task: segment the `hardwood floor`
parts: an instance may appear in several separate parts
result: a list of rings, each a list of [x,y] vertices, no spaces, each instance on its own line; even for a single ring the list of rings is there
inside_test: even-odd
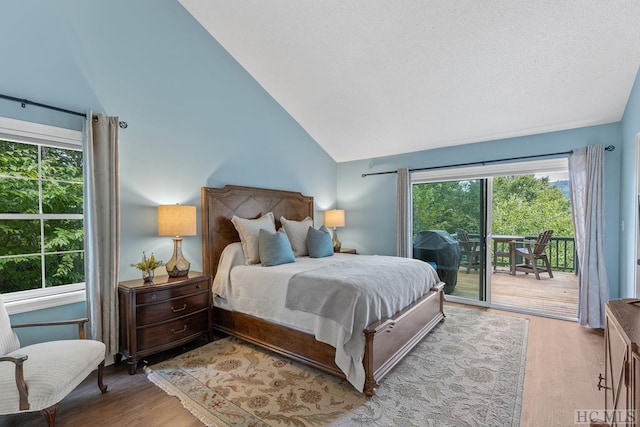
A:
[[[574,426],[574,410],[593,409],[604,409],[604,393],[597,390],[598,374],[604,372],[604,334],[602,329],[590,329],[581,327],[578,323],[574,322],[489,309],[475,308],[480,310],[529,319],[529,331],[521,423],[522,427],[555,426]]]
[[[598,374],[603,371],[604,346],[602,330],[592,330],[580,327],[578,323],[495,310],[465,306],[474,309],[529,319],[529,333],[521,426],[526,427],[572,426],[575,409],[602,409],[604,400],[603,392],[598,392],[596,387]],[[105,383],[110,387],[104,396],[98,390],[95,372],[59,404],[57,426],[202,426],[200,422],[181,406],[177,398],[171,397],[147,380],[140,368],[135,376],[128,375],[125,364],[106,367]],[[39,412],[13,415],[0,416],[0,426],[44,426],[44,421]],[[152,364],[189,349],[185,347],[146,360]],[[188,347],[204,344],[207,340],[202,340]]]

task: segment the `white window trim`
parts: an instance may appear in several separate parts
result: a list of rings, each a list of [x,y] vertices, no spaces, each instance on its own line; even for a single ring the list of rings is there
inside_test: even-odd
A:
[[[81,131],[40,124],[2,117],[0,117],[0,139],[18,142],[31,143],[56,147],[78,149],[82,148],[83,135]],[[86,301],[85,282],[67,285],[14,292],[1,296],[10,315]]]
[[[546,172],[556,172],[568,169],[568,160],[567,157],[509,163],[502,163],[469,167],[453,168],[448,168],[411,172],[411,184],[453,180],[478,179],[496,176],[514,174],[514,175],[531,174]]]
[[[9,315],[39,310],[86,301],[85,283],[79,283],[77,284],[65,285],[56,287],[14,292],[1,296]]]
[[[1,117],[0,118],[0,139],[10,140],[20,142],[40,144],[65,148],[72,148],[76,149],[81,148],[83,139],[81,131],[56,127],[42,124]]]

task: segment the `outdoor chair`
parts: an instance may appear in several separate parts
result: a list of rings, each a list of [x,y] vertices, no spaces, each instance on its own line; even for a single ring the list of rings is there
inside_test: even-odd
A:
[[[553,278],[550,262],[546,253],[547,247],[550,243],[553,232],[553,230],[547,230],[539,234],[538,238],[534,241],[525,241],[523,248],[516,248],[516,255],[520,256],[524,259],[524,263],[515,265],[515,271],[522,271],[527,274],[531,272],[535,274],[537,280],[540,280],[540,273],[545,272],[549,274],[550,278]],[[537,262],[538,260],[542,260],[544,264],[544,267],[540,267]]]
[[[12,326],[6,309],[0,296],[0,415],[40,411],[49,426],[54,426],[58,403],[82,382],[93,370],[98,369],[98,386],[103,394],[108,388],[102,383],[105,353],[105,346],[102,342],[84,339],[84,325],[89,319],[81,319],[65,321],[43,322]],[[77,324],[80,339],[52,341],[21,347],[18,338],[13,329],[23,327],[38,327]]]
[[[480,248],[479,241],[470,240],[467,230],[462,229],[457,229],[456,232],[460,246],[461,252],[461,265],[466,268],[467,275],[471,269],[478,270],[480,265]]]

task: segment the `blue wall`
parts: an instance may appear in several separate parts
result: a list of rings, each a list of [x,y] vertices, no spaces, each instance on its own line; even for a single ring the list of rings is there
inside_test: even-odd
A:
[[[621,296],[637,296],[634,281],[634,272],[636,268],[635,250],[637,231],[637,211],[638,195],[636,171],[638,154],[637,137],[640,133],[640,70],[639,70],[622,119],[621,170],[620,205],[621,220],[625,225],[624,229],[620,234],[620,280]]]
[[[49,308],[25,313],[15,314],[10,317],[12,324],[22,324],[34,322],[39,322],[59,320],[66,320],[86,318],[86,306],[84,302],[57,307]],[[78,339],[78,329],[76,325],[63,325],[61,326],[33,327],[27,328],[18,328],[15,330],[22,346],[55,339]]]
[[[606,253],[605,258],[612,297],[618,297],[618,266],[620,162],[621,124],[611,124],[529,136],[424,151],[338,164],[338,194],[337,207],[347,211],[347,225],[339,234],[344,247],[356,247],[361,253],[395,255],[395,234],[396,174],[360,177],[364,173],[394,170],[400,167],[417,168],[567,151],[576,147],[594,144],[617,145],[616,150],[605,155],[605,213]]]
[[[55,2],[10,2],[2,6],[3,23],[0,27],[0,55],[3,64],[0,68],[0,93],[51,104],[76,111],[92,110],[118,116],[129,123],[129,128],[120,132],[121,242],[120,280],[137,278],[139,273],[128,265],[140,259],[143,249],[167,261],[174,250],[171,238],[157,237],[156,206],[176,203],[200,205],[201,186],[245,185],[292,190],[315,196],[318,211],[335,203],[337,164],[175,0],[114,0],[104,3],[63,0]],[[80,129],[82,119],[33,107],[23,109],[16,103],[0,100],[0,116]],[[202,269],[201,236],[184,237],[183,251],[195,272]],[[46,311],[55,317],[76,317],[76,304]],[[13,322],[39,317],[40,313],[11,316]]]

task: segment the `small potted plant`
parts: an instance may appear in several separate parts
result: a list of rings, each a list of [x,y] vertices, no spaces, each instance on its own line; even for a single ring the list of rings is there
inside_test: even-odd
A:
[[[153,282],[154,274],[154,270],[159,267],[164,265],[163,261],[156,260],[153,252],[149,258],[143,250],[143,257],[141,261],[135,264],[130,265],[142,271],[142,275],[144,282]]]

